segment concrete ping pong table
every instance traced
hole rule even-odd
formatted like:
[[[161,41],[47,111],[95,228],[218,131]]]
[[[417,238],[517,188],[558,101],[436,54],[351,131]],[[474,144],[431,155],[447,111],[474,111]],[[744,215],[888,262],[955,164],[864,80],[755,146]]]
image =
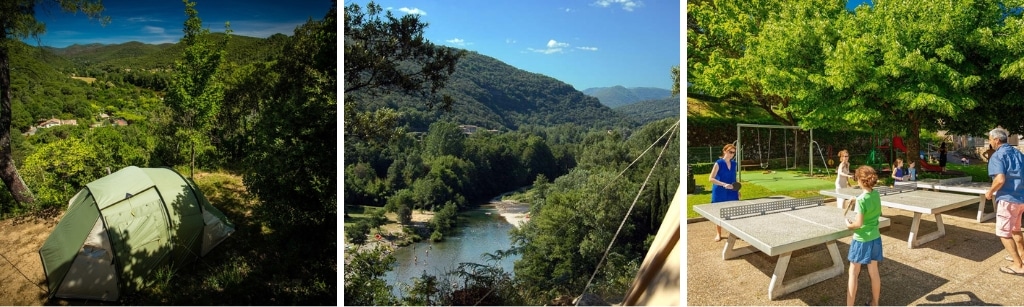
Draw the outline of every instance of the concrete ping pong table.
[[[973,182],[971,177],[957,177],[946,179],[927,179],[916,181],[918,188],[925,189],[929,189],[935,191],[941,191],[962,193],[975,194],[979,195],[979,204],[977,218],[978,223],[986,221],[995,217],[996,215],[995,211],[986,214],[985,209],[986,199],[983,197],[991,186],[991,182]]]
[[[770,256],[779,256],[768,290],[769,299],[774,299],[844,273],[844,262],[840,255],[836,240],[853,235],[853,231],[846,228],[842,209],[824,205],[824,197],[818,196],[810,198],[795,199],[788,196],[771,196],[764,198],[723,202],[694,206],[693,210],[715,224],[727,230],[729,234],[722,256],[723,260],[730,259],[754,252],[758,250]],[[784,281],[793,251],[818,245],[825,244],[833,264],[830,267]],[[746,241],[750,246],[734,249],[736,238]],[[890,226],[890,219],[882,217],[879,222],[879,228]]]
[[[936,239],[946,234],[942,220],[942,213],[951,210],[978,202],[978,196],[922,190],[917,190],[917,183],[907,183],[905,184],[898,184],[892,187],[883,186],[874,188],[880,193],[882,206],[914,212],[914,215],[908,238],[908,248],[913,248]],[[858,187],[839,189],[820,190],[819,194],[832,197],[848,199],[855,199],[864,191]],[[922,236],[918,234],[922,214],[932,214],[935,218],[937,226],[937,231]]]

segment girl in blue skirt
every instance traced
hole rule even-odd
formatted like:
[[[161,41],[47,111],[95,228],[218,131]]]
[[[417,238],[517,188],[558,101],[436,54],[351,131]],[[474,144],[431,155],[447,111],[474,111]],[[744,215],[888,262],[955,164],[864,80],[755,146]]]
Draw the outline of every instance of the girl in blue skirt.
[[[878,263],[883,260],[883,254],[879,226],[879,219],[881,215],[881,204],[879,192],[872,190],[878,180],[878,176],[872,167],[866,165],[858,168],[855,173],[855,178],[864,192],[856,198],[855,216],[852,221],[846,218],[847,228],[854,230],[853,240],[851,242],[848,258],[850,262],[847,301],[847,305],[852,306],[856,298],[859,274],[862,264],[866,264],[871,281],[872,295],[870,306],[878,306],[881,286]]]

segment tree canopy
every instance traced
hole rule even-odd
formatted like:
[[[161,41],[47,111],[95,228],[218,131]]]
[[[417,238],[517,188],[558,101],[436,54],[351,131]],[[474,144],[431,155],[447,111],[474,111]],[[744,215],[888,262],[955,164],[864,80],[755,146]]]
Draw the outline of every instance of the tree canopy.
[[[1023,128],[1016,119],[1003,115],[1007,109],[1021,109],[1024,105],[1010,96],[1021,84],[1021,4],[1002,1],[947,2],[921,1],[882,1],[850,11],[845,8],[846,1],[825,0],[804,2],[715,0],[688,6],[688,74],[694,92],[716,97],[723,102],[756,104],[773,114],[780,123],[797,124],[806,128],[832,128],[900,134],[907,136],[908,150],[915,153],[919,147],[918,136],[921,129],[946,130],[977,135],[996,125]]]
[[[421,96],[433,97],[443,88],[448,77],[454,72],[456,63],[464,52],[449,48],[436,46],[422,36],[427,23],[420,21],[418,15],[409,14],[397,19],[390,11],[384,11],[377,3],[369,2],[364,12],[358,4],[350,4],[345,8],[344,43],[344,91],[346,95],[345,106],[345,133],[351,137],[388,140],[394,138],[392,127],[398,114],[389,109],[372,111],[359,106],[362,93],[371,97],[393,90]],[[426,103],[430,108],[439,103],[445,109],[453,103],[450,97],[444,96],[438,101],[432,98]]]
[[[11,143],[12,113],[10,62],[10,50],[12,45],[17,43],[17,38],[36,37],[45,31],[45,25],[35,18],[35,11],[38,4],[45,3],[53,4],[54,2],[38,0],[19,0],[15,1],[3,1],[0,5],[0,178],[16,201],[23,203],[30,203],[35,201],[34,196],[21,177],[14,161]],[[109,17],[101,17],[100,13],[104,10],[100,1],[78,0],[60,0],[55,2],[66,12],[83,12],[90,18],[99,18],[104,24],[109,22]]]

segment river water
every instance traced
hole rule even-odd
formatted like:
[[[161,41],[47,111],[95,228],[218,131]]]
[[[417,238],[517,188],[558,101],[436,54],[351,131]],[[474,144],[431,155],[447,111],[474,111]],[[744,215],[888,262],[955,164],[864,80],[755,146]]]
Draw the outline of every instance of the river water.
[[[407,291],[403,287],[412,285],[412,279],[419,277],[425,272],[438,278],[439,282],[444,279],[444,274],[449,271],[457,270],[459,263],[466,262],[490,265],[496,264],[511,274],[514,261],[520,259],[519,255],[510,256],[496,263],[483,255],[486,253],[496,254],[495,250],[505,250],[512,246],[509,231],[514,227],[500,215],[498,209],[492,204],[487,204],[460,213],[456,232],[446,236],[443,242],[431,242],[427,239],[398,249],[393,253],[397,260],[393,268],[384,278],[392,288],[392,293],[397,297],[405,296]]]

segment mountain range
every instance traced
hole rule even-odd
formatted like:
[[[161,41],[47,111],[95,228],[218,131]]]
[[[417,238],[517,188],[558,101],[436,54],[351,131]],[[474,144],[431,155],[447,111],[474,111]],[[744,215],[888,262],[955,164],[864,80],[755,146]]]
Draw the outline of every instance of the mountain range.
[[[448,80],[444,92],[455,100],[450,113],[425,109],[426,102],[423,98],[397,94],[390,94],[360,103],[370,109],[388,106],[397,109],[406,116],[405,122],[412,131],[423,131],[437,118],[498,130],[514,130],[527,125],[550,126],[569,123],[592,128],[608,128],[619,125],[635,126],[649,121],[678,115],[678,102],[674,103],[675,115],[656,111],[646,112],[647,108],[658,108],[665,104],[641,105],[627,112],[617,112],[596,98],[574,89],[571,85],[547,76],[522,70],[485,55],[469,51],[459,61],[455,71]],[[648,91],[639,90],[643,97],[658,96],[650,93],[658,89]],[[638,112],[648,115],[658,113],[665,117],[647,116],[637,116]],[[665,97],[670,96],[670,92],[664,89]]]
[[[571,85],[547,76],[521,70],[494,58],[467,50],[442,92],[455,100],[449,112],[427,108],[425,98],[393,93],[359,102],[361,107],[371,109],[389,105],[402,113],[402,124],[408,126],[410,131],[425,131],[431,122],[441,119],[498,130],[514,130],[524,126],[550,126],[570,123],[590,128],[608,128],[621,125],[636,126],[652,120],[678,115],[678,103],[674,104],[674,115],[667,101],[645,103],[617,111],[601,100],[574,89]],[[173,63],[180,58],[182,47],[178,44],[148,44],[137,42],[118,44],[93,44],[73,45],[63,48],[26,46],[38,55],[28,59],[44,66],[56,65],[55,70],[68,77],[75,76],[93,77],[114,72],[125,74],[125,79],[146,80],[129,74],[159,74],[173,67]],[[282,33],[266,38],[259,38],[231,35],[227,49],[227,61],[239,65],[265,60],[279,51],[286,38]],[[619,95],[634,102],[670,97],[668,90],[653,88],[639,88],[627,89],[617,86],[587,90],[599,97],[603,93],[629,93]],[[219,41],[224,37],[224,33],[213,33],[209,40]],[[341,99],[362,99],[356,94]],[[139,86],[148,87],[149,81],[144,81]],[[626,105],[630,103],[619,103],[614,106]]]
[[[598,98],[601,103],[609,107],[614,108],[635,103],[642,101],[649,100],[663,99],[671,97],[672,95],[670,90],[650,87],[641,87],[627,88],[618,86],[590,88],[583,90],[584,94]]]

